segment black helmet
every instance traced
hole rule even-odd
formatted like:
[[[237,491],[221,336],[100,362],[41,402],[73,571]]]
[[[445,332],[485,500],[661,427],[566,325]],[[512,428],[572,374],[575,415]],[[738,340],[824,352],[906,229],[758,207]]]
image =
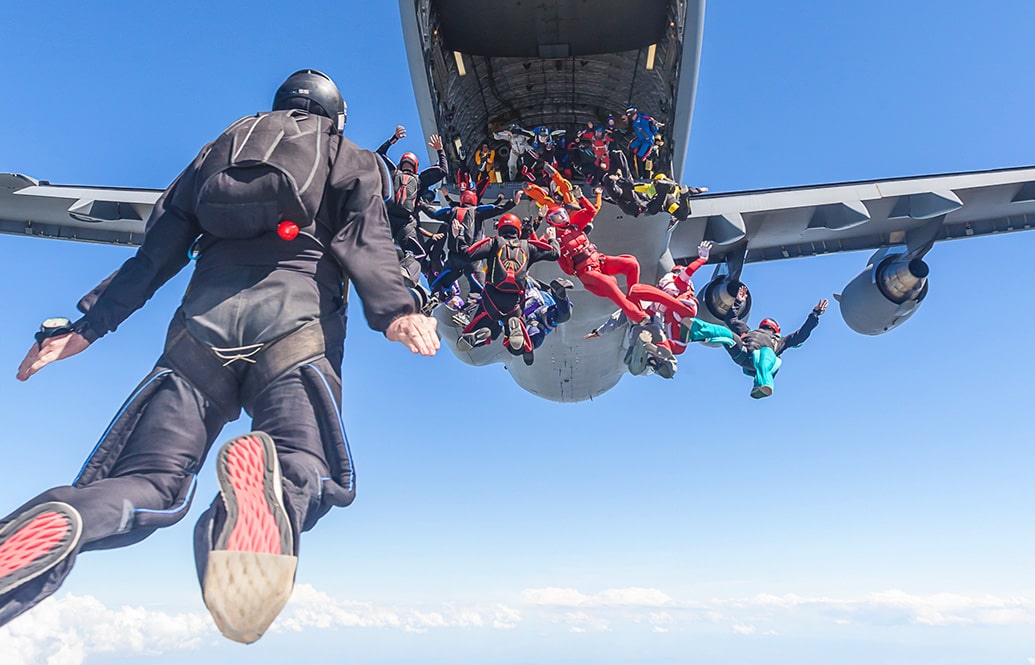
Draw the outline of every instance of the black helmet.
[[[347,107],[338,88],[326,74],[312,69],[304,69],[291,74],[278,89],[273,100],[272,110],[300,109],[335,120],[339,131],[344,128],[347,112]]]

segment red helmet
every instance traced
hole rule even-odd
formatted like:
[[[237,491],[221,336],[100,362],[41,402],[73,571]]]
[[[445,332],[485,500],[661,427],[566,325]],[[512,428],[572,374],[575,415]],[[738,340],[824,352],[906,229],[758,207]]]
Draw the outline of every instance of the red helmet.
[[[768,328],[774,333],[779,336],[780,332],[780,327],[776,321],[769,318],[765,318],[760,322],[759,327],[762,328]]]
[[[461,192],[460,197],[460,202],[465,205],[475,205],[478,203],[478,199],[477,195],[475,191],[471,189],[466,189]]]
[[[522,225],[520,219],[515,215],[511,213],[505,213],[498,221],[496,226],[497,234],[502,235],[503,229],[507,228],[515,230],[515,235],[520,236],[522,229]]]
[[[546,219],[551,226],[558,227],[562,227],[567,226],[570,222],[570,217],[566,209],[562,206],[554,206],[549,208],[546,214]]]
[[[418,158],[416,154],[412,152],[406,152],[401,156],[400,161],[400,169],[408,160],[413,166],[413,170],[416,171],[418,170],[419,166]]]

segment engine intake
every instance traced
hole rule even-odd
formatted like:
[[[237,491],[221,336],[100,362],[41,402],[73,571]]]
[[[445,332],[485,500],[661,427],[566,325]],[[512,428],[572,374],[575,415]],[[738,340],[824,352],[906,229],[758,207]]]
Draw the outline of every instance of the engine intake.
[[[869,335],[883,334],[900,325],[912,315],[926,296],[929,286],[929,267],[921,258],[910,259],[900,253],[893,253],[887,248],[873,254],[866,268],[853,279],[835,299],[839,301],[843,320],[856,332]]]
[[[699,314],[704,320],[714,323],[724,323],[726,315],[734,303],[737,292],[743,284],[738,280],[732,280],[727,276],[723,275],[715,278],[704,287],[699,302],[704,306],[700,308]],[[746,319],[751,310],[752,298],[749,290],[746,300],[739,311],[739,318]]]

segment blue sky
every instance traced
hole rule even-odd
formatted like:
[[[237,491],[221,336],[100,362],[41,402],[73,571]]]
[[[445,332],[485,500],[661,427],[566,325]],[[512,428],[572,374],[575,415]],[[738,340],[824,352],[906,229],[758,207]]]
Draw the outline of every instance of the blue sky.
[[[787,353],[773,399],[749,400],[749,383],[719,350],[690,348],[674,381],[629,377],[595,401],[571,405],[543,402],[519,390],[500,367],[468,368],[447,353],[421,360],[367,330],[354,309],[345,365],[345,416],[359,473],[359,498],[351,508],[333,512],[303,539],[296,595],[270,633],[249,648],[229,643],[212,628],[195,585],[191,547],[192,524],[216,488],[208,471],[189,518],[130,549],[85,555],[57,597],[0,631],[0,659],[5,663],[132,663],[217,663],[312,661],[466,663],[1035,663],[1035,539],[1029,338],[1034,235],[1021,233],[939,245],[928,257],[933,280],[926,304],[904,327],[874,339],[851,333],[833,307],[805,347]],[[726,191],[1029,165],[1035,160],[1028,65],[1035,60],[1035,5],[1027,3],[712,2],[708,8],[696,112],[685,172],[688,182]],[[4,9],[5,89],[0,101],[0,169],[67,184],[164,187],[225,124],[267,106],[279,81],[299,67],[318,67],[337,80],[349,104],[348,136],[373,149],[400,123],[411,129],[407,150],[421,146],[395,2],[310,4],[304,14],[279,3],[252,3],[247,11],[223,2],[17,5]],[[151,367],[188,275],[180,275],[125,324],[85,353],[18,384],[13,374],[42,318],[73,313],[75,301],[130,255],[126,249],[0,235],[0,281],[6,301],[0,377],[7,460],[0,472],[0,513],[73,476],[125,396]],[[793,328],[818,298],[838,292],[866,263],[863,253],[751,266],[746,273],[758,310]],[[239,420],[223,436],[248,430]]]

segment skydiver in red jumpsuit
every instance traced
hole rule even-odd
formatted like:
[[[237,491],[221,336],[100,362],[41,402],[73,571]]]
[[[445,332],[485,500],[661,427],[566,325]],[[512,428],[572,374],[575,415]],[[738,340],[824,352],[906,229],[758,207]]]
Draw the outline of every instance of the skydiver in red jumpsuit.
[[[729,347],[734,346],[735,340],[730,330],[723,326],[702,321],[696,317],[698,305],[691,276],[708,261],[712,242],[704,241],[698,246],[698,258],[685,266],[675,266],[659,280],[658,287],[685,305],[693,314],[687,318],[684,310],[674,310],[659,302],[653,302],[646,308],[648,312],[662,317],[665,339],[658,341],[656,345],[666,347],[675,355],[683,354],[689,342],[701,342]],[[635,287],[631,293],[634,298],[638,293]]]
[[[637,259],[631,255],[605,256],[589,239],[585,231],[597,212],[597,208],[579,190],[578,209],[569,215],[565,205],[557,202],[542,188],[529,184],[525,190],[532,199],[547,207],[546,221],[556,229],[560,247],[559,267],[567,274],[577,277],[591,294],[609,299],[618,306],[632,324],[647,324],[652,318],[639,306],[638,301],[650,301],[662,304],[683,317],[691,318],[697,313],[672,296],[651,285],[639,284],[640,269]],[[570,205],[575,203],[574,192],[575,188],[554,169],[550,168],[551,177],[559,192]],[[627,288],[623,293],[615,275],[625,275]]]

